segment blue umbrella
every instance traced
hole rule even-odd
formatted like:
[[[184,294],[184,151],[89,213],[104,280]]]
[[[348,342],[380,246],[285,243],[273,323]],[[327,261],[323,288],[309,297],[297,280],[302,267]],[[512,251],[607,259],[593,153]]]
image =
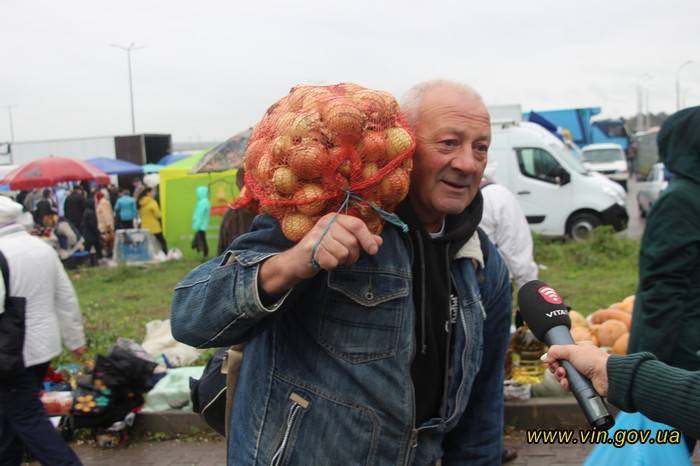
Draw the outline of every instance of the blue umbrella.
[[[98,168],[109,175],[121,175],[142,173],[142,167],[127,161],[102,157],[98,157],[84,161]]]

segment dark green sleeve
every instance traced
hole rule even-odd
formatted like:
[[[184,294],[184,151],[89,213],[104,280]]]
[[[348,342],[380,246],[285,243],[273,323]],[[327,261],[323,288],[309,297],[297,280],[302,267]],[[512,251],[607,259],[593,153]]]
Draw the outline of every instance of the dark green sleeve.
[[[607,364],[609,388],[608,400],[614,405],[625,411],[632,412],[638,411],[652,420],[670,425],[695,438],[700,438],[700,371],[692,372],[670,366],[657,360],[649,353],[637,353],[625,356],[610,356]]]

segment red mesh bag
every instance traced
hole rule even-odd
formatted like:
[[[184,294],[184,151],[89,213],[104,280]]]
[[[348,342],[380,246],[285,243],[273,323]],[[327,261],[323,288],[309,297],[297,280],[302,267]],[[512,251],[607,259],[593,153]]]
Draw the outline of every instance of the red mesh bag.
[[[373,233],[380,234],[385,219],[407,195],[415,141],[413,133],[400,112],[396,100],[386,92],[367,89],[350,83],[328,86],[298,86],[271,107],[254,129],[245,154],[245,189],[235,206],[257,204],[260,211],[273,215],[279,222],[286,237],[296,243],[307,233],[321,216],[331,212],[342,212],[362,218]]]

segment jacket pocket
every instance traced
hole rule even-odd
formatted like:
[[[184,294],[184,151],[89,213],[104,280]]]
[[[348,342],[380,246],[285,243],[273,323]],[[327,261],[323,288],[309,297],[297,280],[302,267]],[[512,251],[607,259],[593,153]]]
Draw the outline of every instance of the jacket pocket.
[[[307,466],[346,465],[369,466],[377,464],[376,457],[381,430],[379,417],[368,407],[354,403],[338,393],[340,387],[333,387],[331,392],[320,387],[274,375],[271,387],[269,403],[258,441],[260,445],[260,455],[255,464],[262,466]]]
[[[281,466],[286,464],[288,448],[290,443],[290,439],[295,428],[303,415],[303,411],[307,409],[309,405],[308,401],[296,393],[292,392],[289,399],[290,403],[287,412],[285,426],[280,442],[271,459],[270,466]]]
[[[402,305],[409,294],[409,279],[397,274],[381,272],[374,270],[349,270],[337,269],[328,274],[327,290],[321,312],[317,336],[319,343],[332,354],[352,363],[361,363],[394,356],[397,348],[403,310]]]

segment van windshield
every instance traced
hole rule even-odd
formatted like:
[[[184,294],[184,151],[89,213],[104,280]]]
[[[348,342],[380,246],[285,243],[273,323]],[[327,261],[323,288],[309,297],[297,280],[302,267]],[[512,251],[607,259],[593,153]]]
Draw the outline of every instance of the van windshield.
[[[558,140],[559,144],[551,144],[549,145],[552,151],[559,155],[560,159],[564,165],[571,170],[576,172],[582,175],[590,175],[590,171],[581,163],[571,150],[562,143],[561,144]]]
[[[625,160],[623,153],[617,149],[596,149],[592,150],[583,150],[583,161],[587,162],[598,163],[607,163]]]

